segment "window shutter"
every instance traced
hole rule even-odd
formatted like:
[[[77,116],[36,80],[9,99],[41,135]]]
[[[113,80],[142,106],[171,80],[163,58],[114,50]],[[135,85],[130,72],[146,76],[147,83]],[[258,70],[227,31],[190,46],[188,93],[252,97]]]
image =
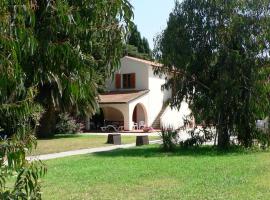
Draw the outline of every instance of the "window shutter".
[[[120,89],[121,87],[121,74],[115,74],[115,85],[116,89]]]
[[[136,88],[136,78],[135,73],[132,73],[130,78],[130,82],[131,88]]]

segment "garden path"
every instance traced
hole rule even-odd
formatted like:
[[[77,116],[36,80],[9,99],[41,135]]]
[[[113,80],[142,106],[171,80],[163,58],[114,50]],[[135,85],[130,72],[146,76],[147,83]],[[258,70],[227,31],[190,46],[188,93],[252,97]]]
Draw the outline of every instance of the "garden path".
[[[137,145],[134,143],[130,144],[116,145],[113,146],[101,147],[85,149],[75,150],[63,152],[57,153],[48,154],[44,155],[32,156],[27,157],[27,159],[31,161],[38,160],[47,160],[72,156],[87,154],[102,152],[115,150],[118,149],[124,149],[134,147]],[[161,140],[152,140],[154,141],[149,141],[150,144],[160,144],[161,142]]]

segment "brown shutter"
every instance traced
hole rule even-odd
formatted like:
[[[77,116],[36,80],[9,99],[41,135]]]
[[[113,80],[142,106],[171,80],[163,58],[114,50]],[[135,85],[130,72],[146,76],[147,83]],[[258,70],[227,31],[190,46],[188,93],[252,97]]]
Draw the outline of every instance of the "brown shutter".
[[[115,85],[116,89],[120,89],[121,87],[121,74],[115,74]]]
[[[135,73],[132,73],[130,77],[130,83],[131,81],[130,85],[131,83],[131,88],[136,88],[136,78]]]

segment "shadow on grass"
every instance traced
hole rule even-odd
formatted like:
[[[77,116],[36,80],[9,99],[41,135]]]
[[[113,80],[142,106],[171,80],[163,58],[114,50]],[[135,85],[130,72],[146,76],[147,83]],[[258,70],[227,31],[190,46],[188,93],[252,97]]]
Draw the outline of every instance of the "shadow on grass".
[[[95,156],[106,157],[158,157],[179,156],[190,156],[194,157],[203,156],[207,157],[212,156],[210,157],[223,156],[236,156],[249,154],[259,152],[264,152],[260,150],[251,149],[253,150],[248,150],[241,147],[231,147],[229,150],[223,151],[220,150],[215,147],[211,146],[207,146],[188,148],[180,148],[176,149],[172,152],[166,152],[161,149],[160,146],[156,145],[148,145],[150,146],[139,147],[128,149],[119,149],[107,152],[96,153],[94,154]],[[265,152],[270,152],[268,151],[264,151]]]
[[[38,138],[38,140],[55,140],[59,139],[72,138],[85,137],[83,135],[75,134],[56,134],[58,135],[54,135],[54,137],[44,138]]]

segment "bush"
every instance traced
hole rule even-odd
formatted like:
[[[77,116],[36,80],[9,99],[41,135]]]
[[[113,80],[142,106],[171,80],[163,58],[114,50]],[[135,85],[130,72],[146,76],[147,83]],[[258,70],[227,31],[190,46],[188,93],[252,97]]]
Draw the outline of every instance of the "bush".
[[[64,114],[60,114],[59,117],[58,123],[56,125],[56,134],[74,134],[80,131],[81,125],[74,120],[68,113],[62,113]]]
[[[253,145],[257,145],[255,144],[258,142],[258,145],[263,149],[269,148],[270,144],[270,130],[266,129],[265,131],[259,130],[258,130],[255,132],[256,136],[255,134],[255,139],[253,141]],[[258,141],[256,142],[254,141]]]
[[[182,141],[180,142],[180,146],[185,148],[195,146],[199,146],[208,141],[212,141],[214,139],[214,135],[212,131],[207,129],[203,127],[203,128],[196,131],[196,129],[192,129],[191,131],[188,131],[191,137],[184,141]]]
[[[171,130],[173,129],[167,128],[169,129],[162,129],[161,133],[162,143],[163,141],[162,146],[163,150],[168,151],[173,151],[176,147],[178,140],[178,135],[177,131]]]
[[[180,142],[180,146],[183,147],[188,148],[186,147],[198,146],[202,145],[205,141],[203,137],[198,135],[196,135],[192,136],[193,137],[186,139],[188,140],[182,141]]]

